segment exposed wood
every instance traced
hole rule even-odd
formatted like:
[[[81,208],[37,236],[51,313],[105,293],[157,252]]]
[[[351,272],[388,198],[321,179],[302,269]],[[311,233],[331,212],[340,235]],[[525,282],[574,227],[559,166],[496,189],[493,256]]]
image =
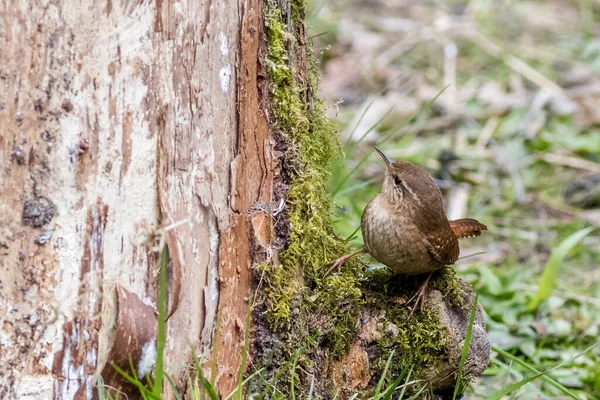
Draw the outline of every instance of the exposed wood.
[[[225,370],[221,370],[217,377],[216,382],[221,395],[229,393],[236,385],[242,363],[246,317],[249,311],[250,287],[250,270],[253,257],[250,226],[248,213],[256,201],[270,202],[273,189],[273,180],[271,162],[271,145],[269,139],[269,130],[266,118],[264,98],[266,86],[264,66],[259,65],[259,54],[264,46],[263,9],[261,0],[246,0],[241,6],[242,13],[240,71],[238,91],[239,115],[239,127],[234,159],[231,165],[232,185],[230,224],[221,231],[219,280],[220,284],[220,323],[216,341],[217,354],[213,361],[220,365],[233,366]]]

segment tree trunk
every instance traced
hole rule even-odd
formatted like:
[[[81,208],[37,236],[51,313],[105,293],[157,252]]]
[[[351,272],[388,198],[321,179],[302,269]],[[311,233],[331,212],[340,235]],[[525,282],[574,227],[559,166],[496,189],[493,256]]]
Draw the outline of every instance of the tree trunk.
[[[118,380],[107,361],[123,361],[128,368],[126,352],[133,354],[136,364],[155,336],[158,253],[141,243],[163,226],[170,255],[166,366],[175,382],[183,388],[192,350],[211,359],[216,367],[214,379],[221,393],[228,393],[234,386],[240,373],[250,286],[252,255],[248,211],[256,201],[269,202],[273,191],[268,129],[259,91],[258,51],[262,30],[262,1],[96,1],[37,2],[31,1],[4,1],[0,7],[0,386],[0,398],[90,398],[100,372],[106,380]]]

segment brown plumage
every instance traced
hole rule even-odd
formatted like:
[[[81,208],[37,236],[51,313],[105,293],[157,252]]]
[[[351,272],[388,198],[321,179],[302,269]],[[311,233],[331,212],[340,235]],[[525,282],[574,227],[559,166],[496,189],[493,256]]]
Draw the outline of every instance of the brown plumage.
[[[411,316],[424,295],[431,273],[456,262],[459,256],[459,248],[458,239],[473,236],[479,236],[487,227],[473,219],[467,218],[449,221],[444,211],[442,194],[432,177],[421,168],[411,163],[391,160],[385,153],[375,148],[386,162],[387,166],[381,191],[364,210],[361,223],[365,246],[353,253],[339,258],[330,264],[339,269],[351,257],[361,252],[368,252],[378,261],[389,267],[394,273],[406,275],[430,274],[414,297],[415,304],[411,311]]]
[[[480,236],[482,231],[487,230],[487,226],[482,224],[475,219],[467,218],[455,220],[450,221],[450,225],[456,236],[460,239],[469,237],[473,237]]]

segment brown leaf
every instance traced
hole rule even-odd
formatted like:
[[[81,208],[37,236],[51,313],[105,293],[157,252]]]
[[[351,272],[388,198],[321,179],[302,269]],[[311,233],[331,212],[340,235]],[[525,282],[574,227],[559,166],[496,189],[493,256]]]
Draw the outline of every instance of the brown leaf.
[[[156,357],[156,343],[157,317],[154,308],[142,302],[138,295],[130,292],[118,284],[116,288],[118,305],[116,328],[114,339],[107,362],[102,371],[102,377],[107,389],[118,391],[130,398],[137,393],[137,389],[126,381],[113,366],[113,363],[133,376],[131,365],[135,368],[135,372],[140,380],[152,371]]]

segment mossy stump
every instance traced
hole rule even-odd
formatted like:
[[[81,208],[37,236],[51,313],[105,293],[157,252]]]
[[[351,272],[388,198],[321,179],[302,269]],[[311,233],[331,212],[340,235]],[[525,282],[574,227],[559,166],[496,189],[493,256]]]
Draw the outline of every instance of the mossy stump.
[[[358,398],[369,398],[381,378],[386,364],[391,358],[390,367],[384,378],[384,387],[388,387],[405,369],[412,369],[410,392],[425,387],[425,393],[444,394],[454,391],[475,294],[468,284],[456,277],[452,269],[448,268],[434,274],[422,310],[418,310],[412,318],[408,319],[409,310],[404,303],[417,288],[420,277],[392,276],[387,269],[359,272],[357,268],[328,278],[311,288],[304,286],[291,304],[291,317],[284,327],[269,322],[268,296],[261,297],[263,324],[254,336],[256,347],[255,356],[267,370],[262,392],[274,396],[269,398],[289,398],[292,379],[296,398],[305,398],[311,386],[315,388],[313,398],[328,399],[338,393],[338,398],[345,398],[355,393],[359,394]],[[481,375],[489,363],[490,348],[484,324],[482,308],[477,305],[469,349],[462,376],[463,383]]]
[[[358,392],[368,394],[378,382],[381,374],[381,362],[387,361],[384,356],[394,352],[390,381],[394,379],[398,371],[410,364],[415,374],[411,381],[416,381],[410,390],[414,391],[424,386],[435,394],[452,393],[455,386],[463,348],[468,329],[470,315],[475,295],[469,285],[460,279],[456,279],[465,302],[460,305],[447,298],[441,290],[433,289],[427,292],[424,308],[421,315],[416,315],[414,324],[406,320],[400,322],[399,326],[389,319],[398,310],[393,306],[392,312],[388,307],[388,302],[402,306],[402,298],[394,296],[378,296],[378,301],[370,303],[369,307],[361,309],[358,319],[359,329],[356,337],[350,346],[349,352],[331,365],[330,376],[335,387],[341,389],[343,396]],[[486,333],[482,307],[478,303],[469,348],[463,371],[463,381],[468,381],[481,375],[489,364],[490,346]],[[415,333],[422,340],[414,340]],[[429,351],[429,355],[418,352]],[[431,324],[430,328],[425,327],[427,323]],[[424,335],[427,331],[431,335]]]

